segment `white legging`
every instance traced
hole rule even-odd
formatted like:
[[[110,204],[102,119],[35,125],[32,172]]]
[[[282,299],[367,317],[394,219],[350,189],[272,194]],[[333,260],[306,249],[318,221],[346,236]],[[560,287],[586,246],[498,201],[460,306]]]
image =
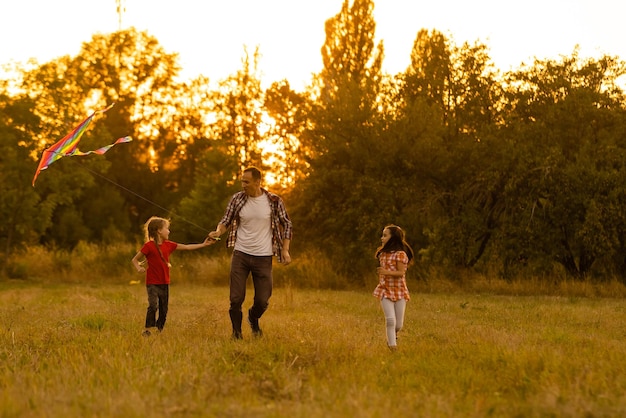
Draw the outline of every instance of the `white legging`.
[[[401,330],[403,326],[406,303],[406,299],[400,299],[395,302],[386,298],[381,299],[381,304],[386,320],[386,332],[388,344],[390,347],[397,346],[396,338],[396,334]]]

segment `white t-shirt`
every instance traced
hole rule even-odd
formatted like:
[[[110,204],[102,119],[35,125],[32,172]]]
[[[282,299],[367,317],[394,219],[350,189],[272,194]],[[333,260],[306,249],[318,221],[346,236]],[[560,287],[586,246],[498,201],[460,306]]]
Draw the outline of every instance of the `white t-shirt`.
[[[253,256],[272,256],[271,208],[268,197],[264,194],[257,197],[248,197],[247,201],[240,211],[237,232],[237,236],[234,249]]]

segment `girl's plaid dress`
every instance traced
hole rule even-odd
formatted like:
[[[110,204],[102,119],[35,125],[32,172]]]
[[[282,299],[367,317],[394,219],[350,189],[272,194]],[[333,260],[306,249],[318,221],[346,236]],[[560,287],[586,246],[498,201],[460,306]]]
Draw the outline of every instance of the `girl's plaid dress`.
[[[410,295],[406,283],[405,275],[400,277],[396,276],[381,275],[378,284],[373,293],[374,296],[380,299],[386,298],[395,302],[400,299],[410,300]],[[409,260],[407,254],[403,251],[395,251],[393,252],[383,252],[379,254],[380,267],[387,270],[397,271],[397,262],[408,264]]]

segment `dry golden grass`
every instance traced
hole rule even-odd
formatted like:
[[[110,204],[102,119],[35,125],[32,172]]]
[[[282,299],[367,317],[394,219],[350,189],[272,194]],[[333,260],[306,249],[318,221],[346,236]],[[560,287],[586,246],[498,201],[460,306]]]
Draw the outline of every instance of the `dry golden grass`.
[[[228,288],[197,283],[174,283],[171,288],[170,312],[164,333],[150,338],[140,337],[146,308],[145,286],[129,285],[126,277],[116,280],[58,284],[0,280],[0,417],[377,417],[400,416],[448,417],[614,417],[626,415],[626,306],[623,299],[568,296],[521,296],[468,293],[449,283],[450,292],[440,292],[435,284],[413,283],[405,329],[400,334],[398,353],[390,353],[385,344],[383,315],[369,288],[361,291],[298,289],[280,280],[269,309],[261,321],[265,337],[253,340],[248,329],[244,329],[244,341],[229,341]]]

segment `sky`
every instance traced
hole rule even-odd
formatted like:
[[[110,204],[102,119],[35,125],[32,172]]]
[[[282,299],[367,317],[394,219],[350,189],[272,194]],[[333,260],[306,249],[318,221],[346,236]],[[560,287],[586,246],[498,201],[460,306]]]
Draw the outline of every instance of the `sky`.
[[[122,29],[131,27],[146,31],[157,39],[166,51],[179,53],[183,79],[205,74],[212,81],[223,79],[240,69],[245,46],[252,52],[257,45],[261,55],[259,66],[263,85],[268,86],[274,81],[288,79],[293,89],[302,89],[322,67],[320,50],[325,38],[324,22],[340,12],[342,0],[123,0],[125,8],[121,22]],[[452,39],[456,45],[478,41],[488,46],[490,56],[497,67],[504,71],[517,68],[522,63],[531,63],[535,57],[541,59],[572,55],[575,46],[579,44],[581,57],[598,57],[606,53],[626,59],[626,26],[622,21],[626,6],[619,0],[528,0],[524,2],[508,0],[375,0],[376,40],[383,40],[385,49],[384,70],[392,74],[404,71],[409,64],[411,48],[419,29],[436,29]],[[43,63],[63,55],[77,55],[83,42],[89,42],[93,34],[115,32],[121,27],[115,0],[0,0],[0,63],[21,62],[34,58]]]

